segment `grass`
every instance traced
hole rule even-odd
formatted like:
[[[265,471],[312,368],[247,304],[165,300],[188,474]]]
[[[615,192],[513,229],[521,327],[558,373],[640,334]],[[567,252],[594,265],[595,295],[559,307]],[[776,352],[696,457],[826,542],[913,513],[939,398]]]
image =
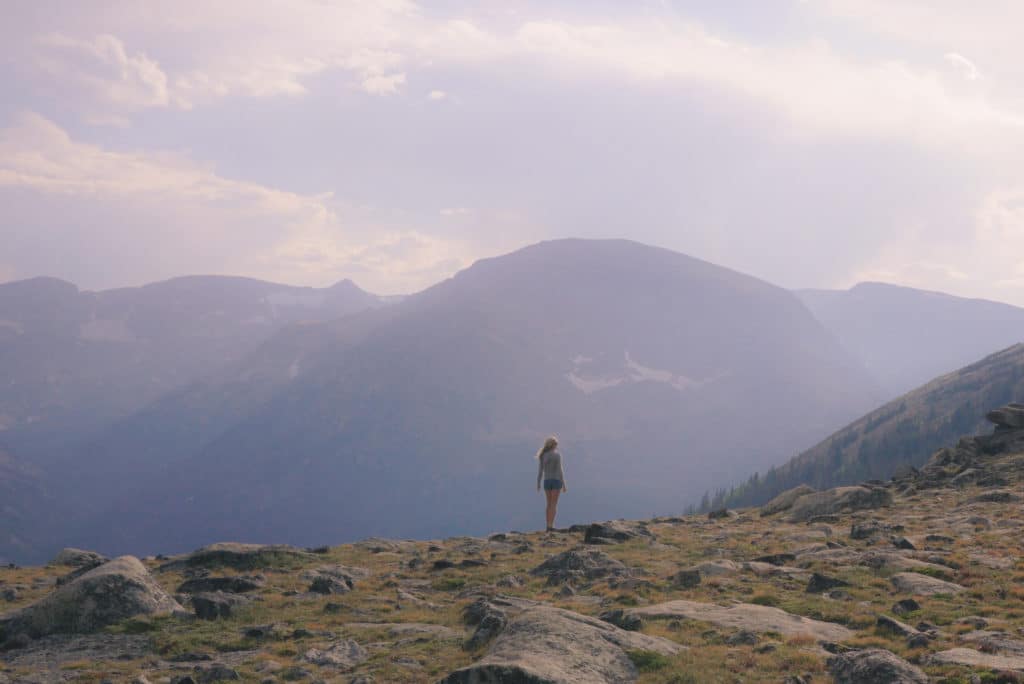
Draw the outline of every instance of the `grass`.
[[[652,672],[663,669],[670,666],[671,662],[669,658],[657,652],[645,650],[633,650],[626,652],[629,658],[640,672]]]

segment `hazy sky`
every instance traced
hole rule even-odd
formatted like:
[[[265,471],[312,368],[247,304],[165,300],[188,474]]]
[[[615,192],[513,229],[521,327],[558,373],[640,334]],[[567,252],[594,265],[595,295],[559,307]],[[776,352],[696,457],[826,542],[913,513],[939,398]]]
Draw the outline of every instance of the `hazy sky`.
[[[241,274],[299,284],[323,285],[348,277],[381,294],[416,290],[484,257],[554,236],[626,237],[675,249],[791,287],[840,287],[865,279],[883,280],[1024,304],[1024,46],[1024,5],[1016,0],[834,0],[485,2],[190,1],[5,2],[0,37],[0,281],[46,273],[92,289],[145,282],[188,273]]]

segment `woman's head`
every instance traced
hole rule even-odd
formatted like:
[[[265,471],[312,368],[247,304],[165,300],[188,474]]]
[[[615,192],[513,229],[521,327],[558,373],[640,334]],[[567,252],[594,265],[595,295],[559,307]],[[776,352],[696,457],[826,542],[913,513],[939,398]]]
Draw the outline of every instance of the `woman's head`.
[[[537,458],[539,458],[548,452],[554,450],[558,446],[558,442],[557,437],[553,436],[549,436],[545,441],[543,445],[537,454]]]

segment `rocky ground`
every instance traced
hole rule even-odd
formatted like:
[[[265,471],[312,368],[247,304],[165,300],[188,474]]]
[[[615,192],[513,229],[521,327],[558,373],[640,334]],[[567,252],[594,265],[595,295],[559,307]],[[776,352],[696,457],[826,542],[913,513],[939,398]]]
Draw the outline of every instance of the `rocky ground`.
[[[511,683],[692,682],[1024,682],[1024,580],[1021,473],[1024,462],[1024,408],[1013,405],[991,415],[999,427],[993,436],[966,439],[936,454],[925,468],[900,473],[893,481],[817,492],[805,489],[784,494],[763,508],[637,522],[615,521],[544,534],[515,532],[433,541],[366,540],[355,544],[317,549],[221,544],[179,558],[114,559],[68,549],[46,567],[0,569],[0,604],[11,610],[0,617],[0,682],[174,682],[259,681]]]

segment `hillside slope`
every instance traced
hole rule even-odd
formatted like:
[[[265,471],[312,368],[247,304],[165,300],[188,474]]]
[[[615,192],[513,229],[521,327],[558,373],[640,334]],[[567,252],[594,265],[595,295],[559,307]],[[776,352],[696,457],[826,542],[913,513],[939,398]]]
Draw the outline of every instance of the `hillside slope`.
[[[122,423],[88,447],[89,458],[67,464],[71,482],[89,481],[94,496],[78,497],[82,526],[65,534],[66,543],[89,544],[104,550],[171,551],[226,537],[311,543],[324,537],[349,538],[366,535],[434,536],[456,530],[481,531],[500,524],[523,524],[534,496],[532,455],[543,436],[556,431],[563,439],[570,491],[564,511],[574,519],[677,509],[709,485],[771,463],[800,445],[818,438],[872,406],[878,394],[865,372],[788,291],[690,257],[625,241],[567,240],[541,244],[480,263],[403,303],[344,321],[352,331],[320,324],[287,331],[291,342],[274,339],[229,376],[193,387]],[[277,380],[254,390],[249,380],[270,367]],[[759,407],[735,425],[735,407],[751,402]],[[123,471],[131,474],[131,487],[111,486]],[[291,345],[304,345],[317,339],[302,356]]]
[[[1024,341],[1024,309],[999,302],[957,297],[946,294],[880,283],[861,283],[846,291],[804,290],[795,292],[815,316],[852,353],[859,359],[891,398],[904,394],[939,376],[953,371],[997,351]]]
[[[41,683],[55,681],[331,681],[400,684],[468,684],[474,682],[558,682],[565,684],[896,682],[910,684],[1018,681],[1024,669],[1024,615],[1020,609],[1020,517],[1024,428],[958,441],[917,473],[889,482],[810,494],[773,510],[740,510],[717,516],[685,516],[590,524],[544,532],[512,532],[421,541],[374,539],[313,549],[222,543],[173,558],[119,559],[108,563],[85,551],[66,551],[46,567],[0,568],[0,580],[10,611],[0,615],[0,681]],[[160,604],[139,602],[140,592],[168,603],[172,595],[188,613],[170,616]],[[122,593],[111,579],[128,571],[136,580]],[[104,581],[104,592],[84,591]]]
[[[1004,404],[1024,396],[1024,344],[1018,344],[950,374],[944,375],[866,415],[781,466],[755,476],[730,493],[722,491],[711,505],[755,505],[763,503],[781,492],[801,484],[807,484],[819,488],[849,484],[869,479],[885,479],[905,466],[921,466],[936,449],[964,434],[972,434],[986,427],[980,417],[986,407]]]

